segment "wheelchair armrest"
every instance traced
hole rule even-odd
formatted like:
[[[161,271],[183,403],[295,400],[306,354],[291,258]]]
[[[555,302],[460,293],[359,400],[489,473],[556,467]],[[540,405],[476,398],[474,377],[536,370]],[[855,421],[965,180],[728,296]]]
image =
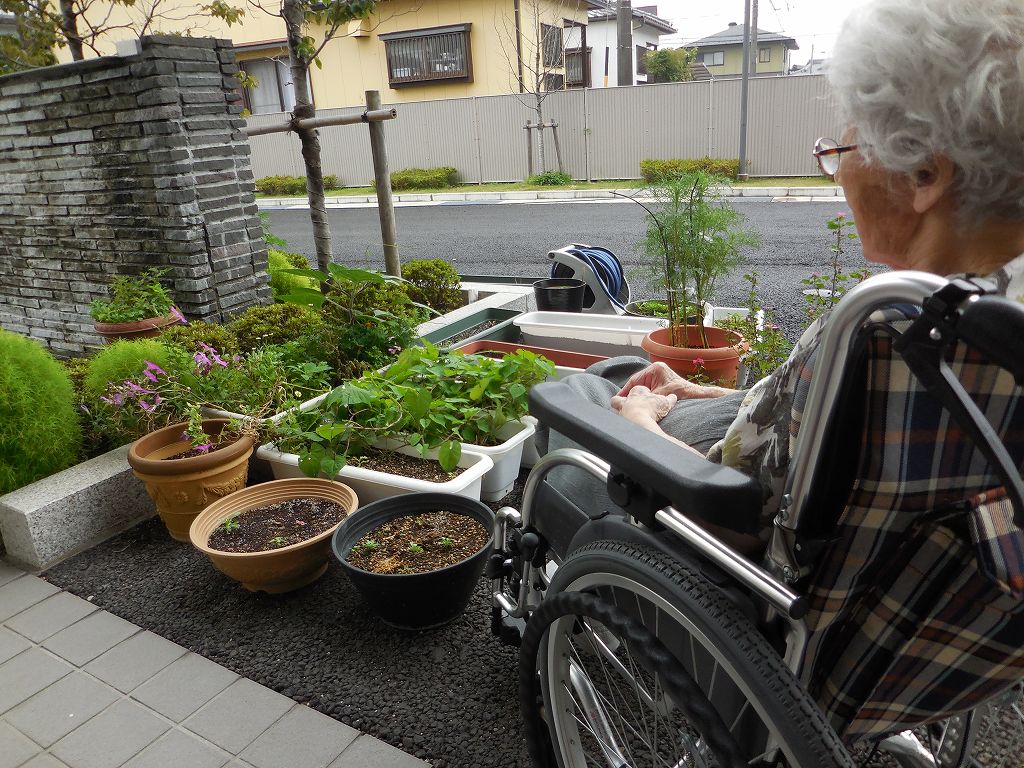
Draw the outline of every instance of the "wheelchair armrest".
[[[564,383],[549,382],[535,385],[529,394],[530,412],[544,424],[582,445],[590,452],[606,461],[633,481],[661,495],[680,511],[693,513],[738,532],[755,532],[761,511],[762,491],[757,481],[733,469],[706,460],[625,419],[616,413],[581,398]]]

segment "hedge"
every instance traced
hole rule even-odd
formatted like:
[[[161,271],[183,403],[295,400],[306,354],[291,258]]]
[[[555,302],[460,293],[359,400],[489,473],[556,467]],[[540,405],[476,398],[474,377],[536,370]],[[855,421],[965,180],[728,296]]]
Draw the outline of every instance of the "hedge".
[[[442,188],[455,186],[458,182],[458,169],[451,167],[441,167],[437,168],[409,168],[391,173],[391,185],[393,190]]]
[[[280,175],[260,178],[254,182],[258,193],[270,195],[284,195],[303,194],[307,192],[305,176],[287,176]],[[325,190],[335,189],[339,188],[337,175],[330,174],[323,177]]]
[[[712,175],[735,179],[739,171],[739,160],[704,157],[697,159],[670,159],[666,160],[646,159],[641,161],[640,168],[642,178],[650,184],[667,177],[679,176],[699,171]]]

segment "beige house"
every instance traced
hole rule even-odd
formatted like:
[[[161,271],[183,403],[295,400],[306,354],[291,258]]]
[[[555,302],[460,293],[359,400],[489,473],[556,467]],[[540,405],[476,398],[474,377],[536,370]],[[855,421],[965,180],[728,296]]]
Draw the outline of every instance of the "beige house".
[[[363,103],[366,89],[380,90],[383,101],[391,103],[501,94],[534,89],[539,79],[544,90],[565,87],[563,29],[587,22],[587,9],[595,5],[588,0],[382,0],[372,18],[350,23],[320,54],[321,67],[310,67],[310,85],[318,108],[346,107]],[[245,106],[254,114],[291,110],[294,104],[283,20],[247,3],[243,20],[229,28],[197,10],[200,4],[174,0],[174,20],[160,20],[150,28],[155,32],[183,32],[232,38],[241,67],[259,83],[244,90]],[[131,6],[109,5],[102,9],[95,2],[96,12],[107,12],[130,19],[137,10]],[[104,44],[113,54],[116,40],[134,36],[130,28],[110,34]],[[316,27],[308,32],[316,40]]]
[[[737,76],[742,75],[744,25],[730,23],[727,29],[689,44],[687,47],[697,48],[697,62],[704,65],[712,77]],[[756,70],[750,74],[758,76],[784,75],[790,71],[790,51],[799,49],[796,40],[789,36],[757,29],[757,43]]]

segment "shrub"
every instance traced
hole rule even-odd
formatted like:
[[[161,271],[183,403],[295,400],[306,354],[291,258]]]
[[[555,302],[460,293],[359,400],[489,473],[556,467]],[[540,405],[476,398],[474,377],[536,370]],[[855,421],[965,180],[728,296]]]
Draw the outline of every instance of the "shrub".
[[[271,195],[287,195],[306,194],[306,176],[296,176],[276,175],[261,178],[255,181],[256,192]],[[330,190],[339,188],[337,175],[329,174],[323,177],[325,189]]]
[[[89,364],[89,359],[84,357],[72,357],[60,361],[65,368],[77,398],[81,398],[83,391],[85,377],[87,373]]]
[[[76,403],[71,381],[65,368],[36,342],[12,332],[0,331],[0,393],[0,495],[71,466],[78,459],[82,437],[76,411]]]
[[[640,166],[642,178],[650,184],[696,172],[703,172],[709,175],[735,179],[739,171],[739,160],[704,157],[697,159],[676,159],[664,160],[646,159],[641,161]]]
[[[310,264],[304,255],[271,249],[268,253],[268,270],[270,277],[269,283],[275,299],[280,301],[287,295],[297,288],[314,288],[318,286],[317,281],[311,278],[281,273],[281,270],[298,268],[308,269]]]
[[[161,278],[168,272],[163,267],[144,270],[140,275],[117,275],[109,288],[110,298],[97,298],[90,303],[90,313],[93,319],[102,323],[124,323],[165,316],[171,312],[173,300],[169,292],[161,283]]]
[[[542,173],[529,176],[526,180],[527,184],[545,186],[565,186],[571,184],[573,180],[569,174],[558,171],[546,171]]]
[[[227,355],[234,355],[239,353],[240,349],[238,338],[230,329],[222,325],[200,321],[192,321],[187,325],[176,325],[167,329],[160,338],[163,343],[180,347],[184,349],[190,354],[194,353],[203,343]]]
[[[279,303],[266,306],[254,306],[249,308],[227,326],[235,335],[242,351],[246,352],[262,347],[281,344],[299,339],[308,332],[316,333],[322,323],[320,315],[308,307],[302,305],[286,303]]]
[[[136,339],[132,340],[119,340],[106,347],[90,360],[84,382],[83,391],[86,401],[95,400],[105,392],[109,383],[139,378],[146,367],[146,362],[152,362],[162,367],[167,365],[171,357],[170,351],[161,340],[154,339]]]
[[[458,183],[458,170],[452,167],[441,167],[428,169],[410,168],[391,173],[391,185],[393,190],[444,188],[454,186]]]
[[[402,275],[407,282],[403,287],[411,300],[426,305],[442,315],[463,305],[463,300],[459,275],[451,264],[439,258],[431,260],[413,260],[402,266]]]

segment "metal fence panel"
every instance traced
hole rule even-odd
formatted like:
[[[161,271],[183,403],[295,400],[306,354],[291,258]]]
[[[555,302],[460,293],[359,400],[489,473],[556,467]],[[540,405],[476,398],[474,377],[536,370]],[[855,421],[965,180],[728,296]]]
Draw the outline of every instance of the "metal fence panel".
[[[642,158],[738,157],[741,80],[732,78],[711,81],[586,90],[578,89],[550,94],[544,102],[545,119],[557,121],[565,170],[577,179],[637,179]],[[523,180],[527,172],[525,121],[536,120],[529,93],[395,104],[399,118],[385,124],[390,168],[454,166],[466,182],[502,182]],[[839,134],[841,127],[823,75],[751,79],[748,118],[748,152],[753,176],[814,175],[817,169],[809,153],[815,137]],[[321,129],[324,173],[335,173],[345,185],[364,186],[373,178],[367,127],[355,125]],[[303,175],[298,139],[289,133],[251,137],[253,170],[257,177],[279,174]],[[284,114],[266,114],[249,117],[251,126],[282,121]],[[551,133],[545,131],[547,169],[557,168]],[[362,108],[319,110],[322,116],[358,112]],[[534,130],[534,169],[539,172],[537,134]]]

